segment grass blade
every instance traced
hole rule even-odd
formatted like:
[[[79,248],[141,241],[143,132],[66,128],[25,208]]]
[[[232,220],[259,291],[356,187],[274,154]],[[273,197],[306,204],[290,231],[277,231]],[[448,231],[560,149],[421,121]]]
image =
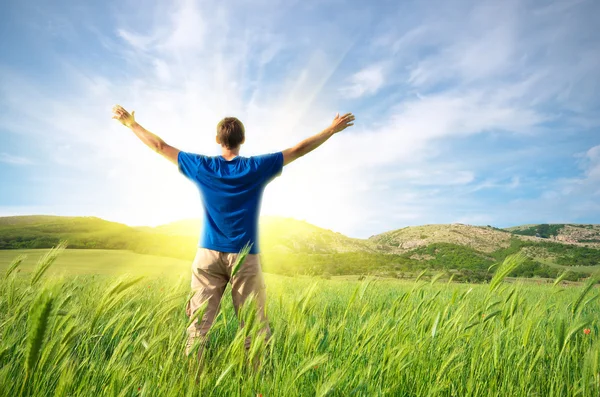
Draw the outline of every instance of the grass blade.
[[[505,278],[509,274],[521,265],[526,259],[526,258],[523,254],[519,253],[507,256],[502,264],[496,272],[490,283],[490,292],[491,292],[497,289]]]
[[[600,278],[600,273],[597,273],[589,278],[584,288],[574,303],[572,308],[572,312],[574,315],[577,311],[586,295],[589,293]]]
[[[67,242],[63,240],[56,246],[51,249],[44,255],[40,258],[38,262],[30,283],[32,286],[40,280],[42,276],[54,262],[62,252],[67,246]]]
[[[53,305],[54,299],[48,294],[43,292],[31,308],[28,324],[28,332],[26,362],[26,371],[29,375],[32,373],[40,357],[43,346],[44,337],[49,325],[49,320]]]
[[[12,261],[4,275],[4,279],[8,279],[12,272],[16,270],[17,268],[27,257],[26,255],[19,255]]]
[[[237,257],[236,262],[233,267],[232,276],[231,275],[232,279],[237,273],[240,270],[241,266],[245,260],[246,257],[249,253],[253,244],[249,243],[246,243],[246,244],[238,254]]]

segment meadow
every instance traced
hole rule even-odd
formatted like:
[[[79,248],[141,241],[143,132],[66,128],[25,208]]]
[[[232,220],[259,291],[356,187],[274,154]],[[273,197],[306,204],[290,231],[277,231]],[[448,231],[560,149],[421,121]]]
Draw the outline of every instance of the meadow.
[[[251,311],[243,310],[246,327],[240,329],[234,313],[228,286],[205,353],[207,358],[201,372],[196,361],[184,356],[185,330],[189,322],[183,309],[189,296],[189,264],[163,262],[164,258],[146,258],[156,271],[145,274],[144,260],[130,266],[118,253],[100,269],[100,262],[85,265],[83,254],[59,249],[40,253],[22,262],[6,263],[7,255],[23,252],[1,251],[5,263],[0,269],[0,395],[5,396],[326,396],[500,396],[600,396],[600,294],[592,279],[581,285],[514,283],[504,283],[502,279],[520,264],[513,256],[498,268],[490,283],[476,285],[447,282],[440,279],[404,281],[367,278],[361,281],[267,275],[267,311],[273,335],[268,346],[256,337],[249,352],[243,351],[244,338],[257,332]],[[249,363],[262,356],[261,365],[256,369]]]
[[[126,273],[141,275],[158,275],[162,274],[177,275],[188,275],[191,261],[161,256],[141,254],[125,250],[87,249],[69,249],[63,251],[48,270],[47,275],[51,277],[82,275],[111,275],[116,276]],[[26,273],[34,271],[38,261],[50,250],[46,249],[21,249],[19,250],[0,250],[0,273],[5,271],[14,259],[18,256],[25,256],[18,269]]]

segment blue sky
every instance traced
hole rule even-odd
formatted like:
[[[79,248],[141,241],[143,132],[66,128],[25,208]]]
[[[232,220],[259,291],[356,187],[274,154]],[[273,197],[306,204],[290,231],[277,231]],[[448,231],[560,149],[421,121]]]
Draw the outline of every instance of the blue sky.
[[[314,152],[293,163],[265,191],[262,214],[291,216],[358,238],[409,225],[458,222],[502,227],[541,222],[600,223],[600,32],[597,28],[598,1],[376,1],[370,2],[253,0],[249,1],[74,2],[6,1],[0,6],[0,216],[26,214],[91,215],[135,225],[153,225],[202,215],[196,188],[169,163],[144,146],[132,133],[111,119],[111,107],[116,103],[136,112],[137,121],[178,149],[212,155],[221,153],[214,140],[216,122],[232,114],[244,122],[248,136],[241,154],[246,156],[282,150],[327,127],[336,112],[354,112],[357,125],[337,135]]]

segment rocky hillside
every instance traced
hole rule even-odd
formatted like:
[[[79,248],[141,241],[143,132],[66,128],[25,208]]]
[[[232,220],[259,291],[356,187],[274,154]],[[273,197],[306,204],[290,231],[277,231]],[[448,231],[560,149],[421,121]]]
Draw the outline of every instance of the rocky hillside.
[[[563,243],[600,248],[600,225],[588,224],[538,224],[534,225],[524,225],[505,229],[514,234],[525,236],[530,236]]]
[[[389,253],[396,253],[400,254],[436,243],[449,243],[468,247],[480,252],[486,253],[490,253],[509,246],[511,241],[515,237],[512,233],[499,229],[490,227],[474,226],[462,224],[442,224],[440,225],[430,225],[406,227],[401,229],[391,231],[370,237],[369,240],[373,242],[378,250],[382,250]],[[534,240],[534,238],[527,236],[515,236],[518,238],[524,240]]]

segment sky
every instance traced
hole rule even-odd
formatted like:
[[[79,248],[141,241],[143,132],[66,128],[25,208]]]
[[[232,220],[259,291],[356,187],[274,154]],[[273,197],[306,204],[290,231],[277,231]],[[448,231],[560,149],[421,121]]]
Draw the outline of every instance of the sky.
[[[237,1],[107,1],[97,2],[5,0],[0,5],[0,216],[35,214],[95,216],[132,225],[155,225],[203,215],[197,188],[178,171],[176,166],[147,148],[133,133],[110,117],[114,103],[135,111],[136,121],[180,150],[214,156],[221,153],[215,141],[216,123],[225,116],[237,116],[246,127],[246,141],[240,154],[248,156],[281,151],[326,128],[337,113],[353,112],[356,124],[333,137],[316,150],[289,165],[265,190],[261,214],[292,217],[354,237],[362,238],[411,225],[457,223],[503,227],[533,223],[600,223],[600,31],[597,27],[600,5],[599,1],[474,1],[452,0],[411,1],[263,0]]]

